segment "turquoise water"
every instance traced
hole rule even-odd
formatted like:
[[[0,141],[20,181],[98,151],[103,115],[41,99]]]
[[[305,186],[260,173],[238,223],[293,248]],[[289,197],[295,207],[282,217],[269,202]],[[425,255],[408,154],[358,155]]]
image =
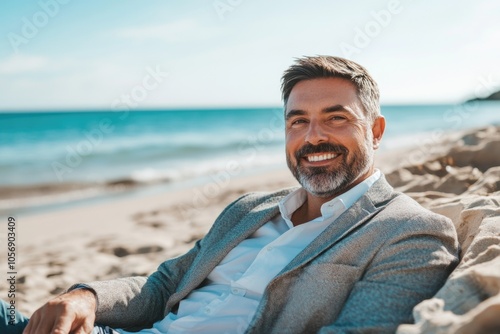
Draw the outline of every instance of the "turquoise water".
[[[104,182],[114,180],[132,179],[151,182],[157,179],[180,179],[208,173],[224,167],[224,162],[229,159],[239,159],[241,163],[247,166],[279,162],[274,153],[281,152],[283,140],[282,109],[240,109],[231,110],[136,111],[126,114],[114,112],[29,113],[23,114],[0,114],[0,119],[2,130],[0,136],[0,185],[48,184],[70,182]],[[266,161],[258,161],[253,158],[255,152],[263,153],[261,158]]]
[[[9,190],[20,188],[27,190],[31,188],[50,190],[67,186],[78,187],[83,185],[148,184],[169,183],[206,176],[224,170],[245,171],[285,165],[284,152],[284,125],[281,108],[263,108],[259,109],[219,109],[116,112],[0,113],[0,187]],[[422,105],[382,106],[382,112],[387,120],[387,126],[381,150],[387,150],[416,143],[434,130],[451,131],[500,123],[500,103],[477,103],[472,105]],[[0,201],[11,196],[9,191],[0,196]]]

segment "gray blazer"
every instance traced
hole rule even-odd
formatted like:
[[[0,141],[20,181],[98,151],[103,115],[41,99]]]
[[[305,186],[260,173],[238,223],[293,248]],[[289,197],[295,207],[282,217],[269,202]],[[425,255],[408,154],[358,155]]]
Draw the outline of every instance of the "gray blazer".
[[[246,333],[393,333],[399,324],[412,322],[412,309],[417,303],[434,295],[458,262],[458,244],[455,230],[451,220],[427,210],[404,194],[395,192],[382,176],[352,207],[345,212],[285,267],[269,284]],[[278,213],[278,202],[294,189],[287,189],[272,193],[254,193],[245,195],[231,204],[221,213],[208,233],[186,254],[162,263],[150,277],[135,277],[88,283],[98,294],[97,322],[113,327],[134,329],[147,328],[176,308],[177,304],[203,281],[228,252]],[[236,334],[246,329],[235,329]]]

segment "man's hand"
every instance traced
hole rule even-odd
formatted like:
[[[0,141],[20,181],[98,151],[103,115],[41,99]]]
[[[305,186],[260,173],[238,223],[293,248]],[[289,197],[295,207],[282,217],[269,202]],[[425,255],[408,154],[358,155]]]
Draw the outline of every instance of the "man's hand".
[[[77,289],[57,297],[50,301],[33,313],[23,334],[88,334],[92,332],[94,325],[95,318],[96,300],[95,296],[91,291],[84,289]]]

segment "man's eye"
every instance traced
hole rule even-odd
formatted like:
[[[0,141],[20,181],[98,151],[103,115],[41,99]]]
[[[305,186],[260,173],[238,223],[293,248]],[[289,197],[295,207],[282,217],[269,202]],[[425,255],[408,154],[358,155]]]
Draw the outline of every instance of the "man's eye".
[[[333,116],[329,119],[336,121],[339,121],[347,119],[343,116]]]
[[[292,125],[306,123],[306,120],[302,119],[297,119],[293,121],[292,121],[291,125],[292,123]]]

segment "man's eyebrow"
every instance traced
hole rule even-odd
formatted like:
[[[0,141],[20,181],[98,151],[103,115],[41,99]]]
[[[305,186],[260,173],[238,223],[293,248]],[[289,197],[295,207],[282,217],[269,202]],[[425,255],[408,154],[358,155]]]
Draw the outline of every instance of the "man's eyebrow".
[[[324,113],[336,112],[338,111],[351,112],[342,105],[338,104],[336,105],[324,108],[322,111]]]
[[[291,117],[298,116],[306,115],[306,112],[304,110],[298,109],[292,109],[286,113],[285,120],[287,120],[291,118]]]
[[[322,110],[323,113],[339,112],[344,112],[351,113],[351,111],[345,108],[343,105],[339,104],[327,107]],[[301,109],[292,109],[286,113],[286,115],[285,119],[287,120],[295,116],[302,116],[307,114],[307,112]]]

